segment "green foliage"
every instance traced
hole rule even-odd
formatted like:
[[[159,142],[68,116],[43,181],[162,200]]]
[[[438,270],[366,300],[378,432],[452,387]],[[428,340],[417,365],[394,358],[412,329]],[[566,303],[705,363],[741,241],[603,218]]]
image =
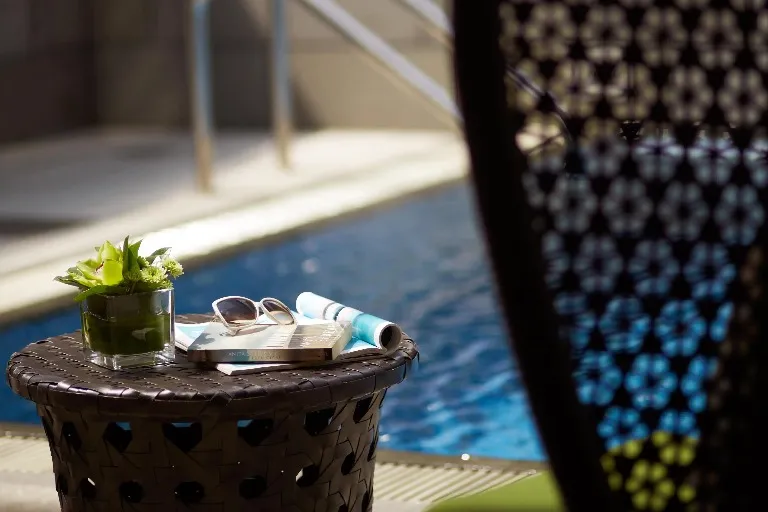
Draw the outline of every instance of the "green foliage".
[[[95,249],[97,257],[77,262],[75,266],[68,269],[65,275],[55,277],[56,281],[78,288],[79,292],[75,297],[75,301],[81,301],[92,295],[123,295],[146,292],[173,287],[171,280],[183,275],[183,266],[170,256],[170,248],[161,248],[146,256],[139,255],[141,240],[131,244],[127,236],[120,248],[107,241]]]

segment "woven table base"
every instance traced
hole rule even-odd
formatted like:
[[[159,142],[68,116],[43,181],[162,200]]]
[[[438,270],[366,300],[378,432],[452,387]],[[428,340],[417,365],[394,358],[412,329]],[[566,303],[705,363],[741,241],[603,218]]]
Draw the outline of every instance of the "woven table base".
[[[63,512],[102,511],[169,512],[173,510],[211,512],[264,511],[328,512],[369,512],[372,507],[374,465],[381,403],[388,388],[403,382],[418,353],[415,343],[404,335],[395,350],[383,356],[296,369],[231,376],[189,363],[180,352],[173,363],[128,371],[113,371],[85,362],[80,331],[34,342],[12,356],[6,369],[8,384],[16,394],[35,403],[51,448],[56,485]],[[190,322],[210,321],[210,315],[179,315],[177,321]]]
[[[372,509],[373,477],[380,408],[385,392],[381,391],[359,400],[311,411],[277,411],[270,415],[253,418],[208,420],[170,423],[143,418],[116,421],[84,416],[62,409],[43,406],[37,407],[50,443],[57,489],[63,511],[154,511],[183,510],[228,512],[235,511],[367,512]]]

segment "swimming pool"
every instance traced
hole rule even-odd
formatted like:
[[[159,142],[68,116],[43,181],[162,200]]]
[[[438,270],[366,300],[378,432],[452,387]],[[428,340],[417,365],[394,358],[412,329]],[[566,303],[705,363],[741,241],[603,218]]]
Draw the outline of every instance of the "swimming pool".
[[[311,291],[400,324],[420,345],[421,365],[406,382],[390,390],[383,408],[380,443],[385,448],[448,455],[466,454],[521,460],[544,460],[544,456],[527,404],[526,397],[507,344],[504,327],[492,289],[492,282],[466,184],[427,193],[399,204],[379,209],[303,234],[195,269],[177,281],[177,312],[209,312],[211,300],[224,295],[273,296],[292,304],[301,291]],[[4,360],[26,343],[80,328],[76,307],[0,329],[0,352]],[[0,421],[38,422],[33,403],[17,398],[5,384],[0,387]]]

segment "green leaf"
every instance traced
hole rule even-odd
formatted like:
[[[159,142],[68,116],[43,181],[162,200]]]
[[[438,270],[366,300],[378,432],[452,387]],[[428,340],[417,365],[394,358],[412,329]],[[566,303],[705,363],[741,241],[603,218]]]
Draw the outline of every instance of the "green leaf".
[[[100,281],[102,279],[95,273],[95,269],[93,269],[84,263],[79,261],[75,269],[80,272],[72,272],[76,274],[78,273],[81,274],[90,280]]]
[[[109,260],[121,261],[121,251],[114,246],[111,242],[105,241],[101,247],[99,251],[99,255],[98,260],[100,263]]]
[[[138,252],[138,246],[133,245],[131,246],[130,246],[128,251],[132,256],[134,261],[138,264],[139,253]]]
[[[67,277],[73,280],[78,283],[84,287],[88,288],[94,286],[102,284],[100,280],[90,279],[80,273],[72,273],[70,272]]]
[[[58,276],[53,279],[56,281],[67,285],[74,286],[82,290],[88,289],[87,287],[81,284],[69,276]]]
[[[92,270],[96,270],[99,268],[100,264],[96,259],[91,258],[89,259],[78,262],[78,266],[79,268],[82,264],[83,265]]]
[[[140,270],[138,260],[138,254],[134,252],[128,242],[128,237],[126,237],[124,243],[122,270],[122,276],[128,280],[132,274],[134,274]]]
[[[138,255],[142,240],[138,240],[138,241],[134,243],[129,246],[130,250],[134,252],[134,254]]]
[[[153,264],[156,258],[161,257],[168,253],[169,252],[171,248],[169,247],[165,247],[156,250],[146,258],[149,263]]]
[[[166,279],[164,280],[155,281],[151,282],[143,281],[137,282],[135,286],[133,291],[137,293],[154,291],[162,289],[171,288],[173,283]]]
[[[102,270],[102,283],[109,286],[119,284],[123,279],[123,264],[117,261],[112,260],[108,260],[104,262]]]
[[[111,286],[107,285],[99,285],[83,291],[75,296],[75,300],[80,301],[93,295],[105,295],[109,296],[124,295],[129,294],[129,289],[122,285],[115,285]]]
[[[98,285],[100,286],[95,286],[83,291],[75,296],[74,300],[79,302],[85,299],[90,296],[100,294],[108,291],[111,287],[107,285]]]
[[[125,237],[121,244],[114,245],[109,241],[105,241],[101,246],[95,247],[96,257],[78,261],[75,266],[68,269],[65,275],[58,276],[53,280],[76,287],[81,291],[75,299],[81,301],[95,294],[108,295],[124,295],[140,291],[172,287],[170,278],[175,278],[183,273],[182,266],[167,256],[171,247],[160,248],[146,258],[139,255],[142,239],[131,243],[129,237]],[[156,266],[158,258],[162,258],[162,266]]]

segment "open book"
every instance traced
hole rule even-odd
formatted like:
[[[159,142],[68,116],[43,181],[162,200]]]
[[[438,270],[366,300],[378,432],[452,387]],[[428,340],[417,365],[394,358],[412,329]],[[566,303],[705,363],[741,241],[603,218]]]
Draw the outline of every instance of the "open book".
[[[384,355],[398,346],[400,339],[386,339],[382,342],[375,337],[364,336],[365,340],[353,336],[335,359],[323,361],[306,361],[285,363],[279,362],[229,363],[215,363],[215,368],[228,375],[235,375],[253,373],[274,370],[281,370],[316,366],[348,360],[352,360],[369,357],[373,355]],[[185,352],[197,340],[209,330],[210,322],[202,323],[186,323],[175,322],[175,331],[176,347]],[[306,325],[327,324],[328,320],[310,318],[300,314],[294,313],[299,326]]]

